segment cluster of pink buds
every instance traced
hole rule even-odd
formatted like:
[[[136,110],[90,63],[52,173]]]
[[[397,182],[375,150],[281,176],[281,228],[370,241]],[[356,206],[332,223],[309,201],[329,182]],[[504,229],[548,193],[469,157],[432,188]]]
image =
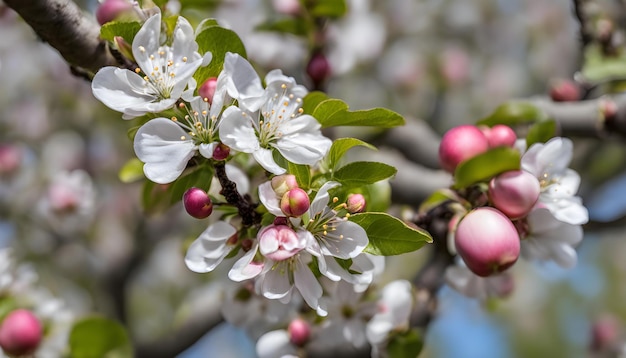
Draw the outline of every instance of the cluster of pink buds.
[[[283,175],[279,175],[272,178],[271,185],[275,193],[280,199],[280,210],[288,217],[299,217],[308,211],[310,204],[310,200],[307,192],[299,187],[295,176],[290,174]]]
[[[457,252],[471,271],[478,276],[485,277],[503,272],[513,265],[520,256],[520,236],[524,236],[523,228],[525,218],[537,204],[541,190],[539,180],[531,173],[521,170],[514,170],[505,172],[491,179],[487,188],[488,206],[475,208],[468,213],[452,226],[454,231],[454,245]],[[452,129],[445,134],[442,140],[439,153],[442,167],[452,173],[460,163],[493,148],[505,146],[513,147],[517,138],[515,133],[509,126],[497,125],[489,128],[470,125],[463,125]]]
[[[439,151],[439,158],[442,168],[447,171],[453,173],[458,165],[462,162],[472,158],[492,148],[503,146],[513,147],[517,138],[516,134],[510,127],[503,125],[496,125],[492,127],[468,125],[462,125],[453,128],[445,133],[440,144]]]

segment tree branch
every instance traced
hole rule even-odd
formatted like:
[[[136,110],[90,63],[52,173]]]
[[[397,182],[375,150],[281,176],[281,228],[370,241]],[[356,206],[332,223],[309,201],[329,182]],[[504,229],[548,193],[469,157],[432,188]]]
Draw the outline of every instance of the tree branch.
[[[94,73],[104,66],[117,66],[117,62],[108,50],[107,43],[99,39],[99,27],[93,19],[85,15],[79,7],[71,0],[3,0],[7,5],[18,13],[33,29],[40,38],[59,51],[65,60],[72,65]]]

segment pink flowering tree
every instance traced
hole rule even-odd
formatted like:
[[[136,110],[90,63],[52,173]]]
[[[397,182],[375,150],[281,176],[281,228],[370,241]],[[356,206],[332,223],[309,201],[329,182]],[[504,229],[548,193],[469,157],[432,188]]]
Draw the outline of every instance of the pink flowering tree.
[[[492,66],[482,57],[500,46],[489,31],[482,5],[416,5],[406,1],[276,0],[267,3],[104,0],[97,3],[66,0],[5,0],[0,5],[0,27],[16,45],[0,47],[0,74],[7,77],[0,142],[0,192],[3,246],[12,246],[0,252],[0,347],[5,356],[68,357],[171,357],[192,352],[203,336],[216,337],[223,322],[244,332],[253,357],[365,356],[398,358],[437,354],[437,345],[429,346],[430,329],[446,311],[446,291],[479,303],[484,310],[508,299],[524,307],[540,299],[515,293],[527,286],[535,270],[570,272],[585,266],[583,230],[599,236],[607,226],[622,227],[623,210],[602,226],[585,204],[624,169],[622,137],[626,134],[626,100],[621,92],[626,74],[623,24],[626,12],[599,1],[574,1],[563,8],[527,0],[525,18],[548,22],[559,19],[578,26],[561,31],[580,38],[552,57],[550,50],[531,48],[562,65],[564,52],[571,50],[566,70],[535,57],[527,71],[551,87],[515,93],[529,75],[496,55]],[[598,356],[626,354],[625,341],[620,335],[619,310],[606,303],[610,318],[590,319],[583,352]],[[458,31],[458,38],[433,46],[437,25]],[[34,45],[24,34],[33,32],[47,44]],[[43,67],[47,56],[56,56],[54,65]],[[561,46],[565,40],[557,38],[547,42]],[[506,19],[507,9],[496,9]]]

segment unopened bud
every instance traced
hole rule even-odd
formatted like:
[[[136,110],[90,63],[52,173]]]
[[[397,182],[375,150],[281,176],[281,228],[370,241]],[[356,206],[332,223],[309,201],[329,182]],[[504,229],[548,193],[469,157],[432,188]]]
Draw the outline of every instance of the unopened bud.
[[[491,180],[489,184],[489,197],[494,206],[510,218],[515,219],[520,218],[528,214],[538,200],[540,193],[540,184],[536,177],[528,172],[516,170],[518,171],[509,171],[499,175]]]
[[[219,161],[227,159],[230,153],[230,147],[222,143],[219,143],[214,149],[213,151],[212,158]]]
[[[520,253],[520,240],[517,232],[513,224],[506,216],[496,209],[488,207],[481,207],[470,212],[458,224],[455,234],[455,245],[458,253],[472,272],[479,276],[486,277],[506,270],[516,262]]]
[[[595,352],[599,352],[607,350],[619,342],[621,331],[619,323],[615,317],[606,315],[593,322],[591,329],[591,340],[590,349]]]
[[[273,224],[276,225],[288,225],[289,221],[288,221],[287,217],[281,216],[277,216],[279,217],[275,217]]]
[[[320,53],[315,53],[311,58],[306,68],[306,72],[313,82],[315,87],[319,87],[331,74],[331,69],[330,64],[324,54]]]
[[[24,309],[17,309],[8,314],[0,326],[0,346],[5,353],[12,356],[24,356],[33,354],[39,345],[42,339],[43,333],[42,325],[37,317],[31,311]]]
[[[485,126],[486,127],[479,127],[487,139],[490,148],[503,147],[501,146],[510,147],[514,147],[517,137],[513,129],[505,125],[498,124],[490,128]]]
[[[306,240],[301,239],[294,230],[288,226],[282,225],[271,225],[262,229],[258,234],[259,250],[261,254],[270,259],[276,261],[282,261],[292,257],[302,250],[306,245]]]
[[[132,50],[132,46],[125,41],[121,36],[114,36],[114,41],[117,47],[117,50],[125,57],[130,60],[135,61],[134,54],[133,56]]]
[[[199,219],[203,219],[211,215],[213,207],[212,201],[209,196],[205,191],[199,188],[193,187],[185,192],[183,196],[183,203],[186,210],[188,214],[195,218]]]
[[[298,15],[301,11],[301,5],[299,0],[272,0],[272,4],[276,12],[281,13],[287,15]]]
[[[22,153],[19,147],[12,145],[4,144],[0,146],[0,175],[13,173],[20,167],[22,160]]]
[[[310,200],[307,193],[303,189],[299,188],[293,188],[285,193],[282,197],[280,204],[280,207],[283,213],[287,216],[294,217],[298,217],[306,213],[309,208],[310,204]]]
[[[456,168],[460,163],[488,150],[489,146],[487,138],[478,127],[471,125],[462,125],[453,128],[446,132],[442,138],[439,148],[439,159],[442,166],[446,171],[453,173]]]
[[[290,322],[288,327],[288,331],[291,343],[297,346],[302,346],[309,340],[311,333],[311,328],[309,323],[301,318],[297,318]]]
[[[214,77],[208,79],[199,87],[198,92],[198,93],[201,98],[206,100],[210,104],[212,104],[214,95],[216,91],[217,85],[217,79]]]
[[[112,21],[116,19],[123,14],[130,12],[133,8],[133,5],[129,1],[123,0],[106,0],[101,3],[96,11],[96,18],[99,24],[102,25],[108,22]]]
[[[366,205],[366,201],[364,196],[361,194],[356,193],[358,194],[349,194],[347,198],[347,202],[346,203],[348,212],[353,213],[358,213],[364,211]]]
[[[299,187],[295,176],[290,174],[281,175],[275,176],[271,179],[271,185],[273,189],[278,197],[282,197],[286,192],[294,188],[298,188]]]
[[[556,102],[577,101],[581,99],[581,90],[578,84],[570,80],[557,80],[552,86],[550,90],[550,96],[552,100]]]

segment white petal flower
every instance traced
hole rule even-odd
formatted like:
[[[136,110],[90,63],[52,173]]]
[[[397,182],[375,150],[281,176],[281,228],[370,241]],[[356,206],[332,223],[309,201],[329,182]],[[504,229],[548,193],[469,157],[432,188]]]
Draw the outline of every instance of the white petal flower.
[[[573,156],[573,142],[567,138],[555,137],[545,143],[534,143],[522,157],[521,162],[522,169],[534,175],[540,181],[541,192],[538,203],[549,209],[558,220],[574,225],[580,225],[588,222],[588,211],[582,204],[582,200],[576,196],[580,182],[580,177],[574,170],[567,168]]]
[[[267,87],[263,90],[258,79],[245,59],[231,54],[225,58],[225,72],[228,67],[233,74],[227,86],[229,95],[239,101],[241,109],[228,111],[223,114],[224,120],[220,130],[220,139],[227,145],[239,151],[251,154],[268,171],[275,174],[283,174],[286,170],[277,165],[272,156],[272,149],[278,150],[288,161],[298,164],[314,165],[327,154],[332,142],[321,134],[321,125],[311,115],[302,115],[302,98],[307,92],[303,86],[297,84],[293,78],[285,76],[278,70],[271,71],[266,78]],[[236,76],[240,71],[246,75]]]
[[[521,253],[523,257],[530,260],[553,261],[563,268],[571,268],[575,266],[577,262],[577,256],[575,248],[581,241],[583,237],[583,231],[581,226],[569,224],[558,220],[548,209],[542,208],[532,210],[527,219],[529,235],[521,241]]]
[[[403,280],[391,281],[382,289],[382,296],[378,303],[378,311],[367,324],[366,330],[367,340],[374,346],[382,343],[386,340],[387,336],[392,330],[401,329],[408,329],[409,323],[409,318],[412,308],[413,298],[412,287],[409,281]]]
[[[138,72],[112,67],[106,67],[97,72],[92,82],[92,90],[95,97],[110,108],[123,113],[123,118],[128,119],[148,113],[156,113],[172,107],[183,94],[185,88],[189,85],[193,75],[203,62],[202,56],[197,52],[198,46],[195,41],[192,27],[185,18],[179,17],[173,33],[173,39],[171,47],[160,43],[161,35],[161,17],[160,13],[148,18],[133,40],[132,50],[139,67]]]
[[[272,358],[297,357],[297,349],[290,341],[289,333],[285,330],[276,330],[268,332],[259,338],[256,345],[256,351],[259,358]]]
[[[218,221],[207,228],[189,247],[185,258],[185,262],[188,268],[192,271],[200,273],[205,273],[214,270],[230,252],[232,247],[227,244],[228,239],[236,233],[236,229],[231,225],[222,221]]]
[[[468,297],[475,298],[479,300],[484,300],[491,297],[504,297],[508,295],[513,288],[513,278],[508,271],[487,277],[480,277],[472,272],[459,257],[456,265],[452,265],[447,268],[445,274],[446,283],[452,288],[464,295]]]

